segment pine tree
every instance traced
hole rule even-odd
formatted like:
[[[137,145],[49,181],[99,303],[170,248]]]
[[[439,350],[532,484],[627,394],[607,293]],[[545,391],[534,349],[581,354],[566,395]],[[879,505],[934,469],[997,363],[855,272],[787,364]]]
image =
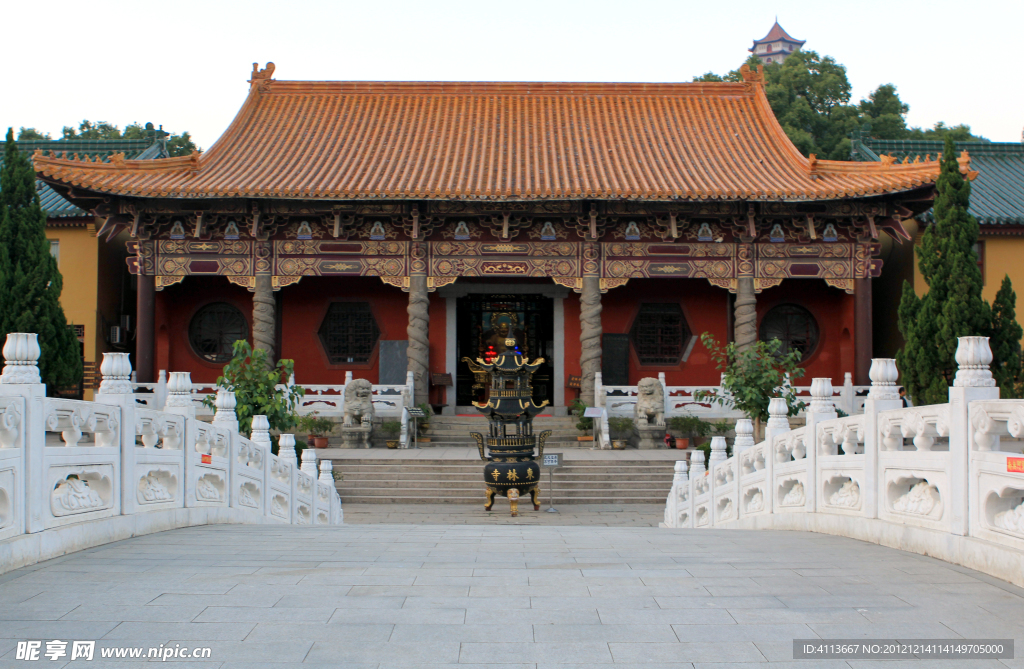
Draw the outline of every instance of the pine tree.
[[[1005,398],[1020,398],[1024,392],[1024,372],[1022,374],[1021,341],[1024,331],[1016,319],[1015,312],[1016,297],[1009,277],[1006,275],[992,305],[990,337],[990,344],[993,354],[992,372],[1000,389],[1000,397]]]
[[[918,253],[919,268],[929,290],[919,301],[910,285],[905,285],[899,312],[899,327],[907,343],[896,357],[909,393],[917,404],[945,403],[957,368],[955,357],[959,337],[989,333],[991,320],[989,304],[981,298],[982,279],[974,246],[980,233],[978,223],[968,212],[971,185],[960,172],[953,140],[947,136],[937,186],[937,196],[933,206],[934,222],[925,232]]]
[[[36,187],[35,173],[28,158],[20,153],[14,140],[13,130],[7,132],[3,167],[0,171],[0,343],[11,332],[37,332],[41,351],[39,366],[42,379],[52,391],[61,387],[77,385],[83,374],[78,340],[68,325],[59,300],[62,289],[62,279],[55,260],[51,254],[45,232],[46,214],[42,209]]]

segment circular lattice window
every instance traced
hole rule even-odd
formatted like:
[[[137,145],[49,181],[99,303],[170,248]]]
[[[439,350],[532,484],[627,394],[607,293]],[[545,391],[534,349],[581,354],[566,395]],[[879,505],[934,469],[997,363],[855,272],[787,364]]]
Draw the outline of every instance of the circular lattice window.
[[[774,307],[762,318],[759,335],[760,340],[767,342],[777,338],[782,344],[776,353],[781,356],[795,350],[801,352],[800,362],[805,361],[816,349],[819,339],[819,329],[816,321],[808,310],[795,304],[785,304]]]
[[[192,319],[189,328],[189,341],[195,353],[209,362],[222,363],[231,359],[234,341],[248,339],[248,323],[240,310],[227,303],[212,303],[199,310]]]

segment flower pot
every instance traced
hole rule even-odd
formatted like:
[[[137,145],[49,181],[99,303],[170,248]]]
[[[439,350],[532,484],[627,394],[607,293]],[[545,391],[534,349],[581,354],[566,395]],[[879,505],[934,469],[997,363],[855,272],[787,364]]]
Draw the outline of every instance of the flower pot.
[[[612,440],[612,448],[615,450],[624,450],[626,447],[626,441],[622,440]]]
[[[387,448],[392,449],[397,449],[400,445],[400,441],[398,440],[390,440],[386,441]]]
[[[578,436],[577,439],[580,442],[591,441],[595,440],[593,436]]]
[[[689,444],[689,438],[675,438],[675,445],[677,449],[684,449],[688,448]]]
[[[328,437],[317,436],[313,438],[313,443],[314,447],[319,449],[323,449],[328,447],[329,441]]]

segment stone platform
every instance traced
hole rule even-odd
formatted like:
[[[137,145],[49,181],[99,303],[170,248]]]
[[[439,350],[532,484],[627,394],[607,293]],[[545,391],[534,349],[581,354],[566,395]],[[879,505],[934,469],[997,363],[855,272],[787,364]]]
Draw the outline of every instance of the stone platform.
[[[357,525],[309,527],[283,525],[198,527],[154,534],[87,550],[0,576],[0,667],[64,667],[66,660],[15,661],[18,640],[96,640],[96,659],[66,666],[130,668],[157,664],[99,659],[102,649],[133,647],[211,648],[205,660],[168,662],[167,666],[219,669],[321,668],[362,669],[501,667],[520,669],[577,669],[611,666],[651,669],[718,669],[770,667],[1020,667],[1021,661],[926,660],[894,662],[793,661],[793,639],[858,639],[1015,638],[1018,650],[1024,640],[1024,590],[977,572],[913,554],[845,538],[800,532],[584,527],[536,527],[461,525]]]
[[[476,447],[430,447],[418,449],[374,449],[366,450],[324,449],[316,451],[318,458],[332,460],[335,472],[343,477],[337,487],[345,504],[421,504],[484,504],[483,464]],[[552,448],[545,451],[563,453],[563,466],[553,472],[550,490],[548,472],[542,468],[541,482],[541,501],[546,506],[553,490],[556,504],[618,504],[661,505],[662,510],[671,485],[674,464],[686,451],[672,450],[636,451],[593,450],[585,448]],[[495,507],[507,511],[507,502]]]

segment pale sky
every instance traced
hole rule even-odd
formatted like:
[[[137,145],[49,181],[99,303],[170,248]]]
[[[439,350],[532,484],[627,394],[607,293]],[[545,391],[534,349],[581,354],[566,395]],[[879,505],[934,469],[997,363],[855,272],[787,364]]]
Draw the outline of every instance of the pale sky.
[[[277,80],[656,81],[687,81],[708,70],[723,73],[743,63],[753,39],[765,36],[775,18],[794,38],[808,41],[805,47],[846,65],[855,103],[882,83],[893,83],[909,107],[908,124],[930,128],[937,121],[969,124],[974,132],[995,141],[1020,141],[1024,122],[1024,92],[1018,62],[1024,31],[1023,0],[863,0],[853,3],[793,0],[762,1],[622,0],[519,0],[507,3],[461,0],[370,2],[295,0],[289,2],[198,0],[137,2],[51,0],[45,3],[5,2],[0,47],[6,82],[0,108],[0,128],[33,126],[59,139],[61,127],[87,119],[124,125],[151,121],[173,132],[190,131],[198,145],[207,149],[225,130],[246,97],[252,62],[275,62]]]

